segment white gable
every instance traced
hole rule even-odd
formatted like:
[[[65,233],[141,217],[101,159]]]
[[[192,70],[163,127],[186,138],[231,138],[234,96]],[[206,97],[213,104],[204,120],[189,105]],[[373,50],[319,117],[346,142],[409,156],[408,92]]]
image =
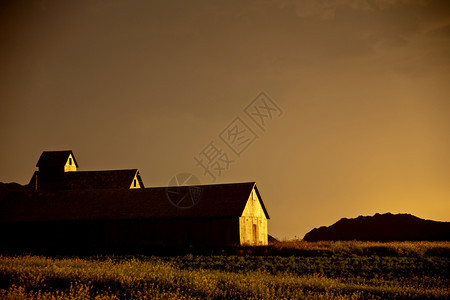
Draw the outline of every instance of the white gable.
[[[254,246],[263,245],[268,245],[267,217],[265,213],[261,204],[261,200],[258,195],[254,186],[248,199],[242,214],[239,219],[239,223],[240,245],[250,245]]]
[[[253,188],[245,207],[241,216],[262,217],[266,218],[266,216],[263,209],[259,198],[257,193],[256,192],[255,188]]]
[[[77,171],[76,163],[75,162],[72,156],[72,154],[69,154],[69,156],[64,167],[64,171],[66,172]]]
[[[138,181],[137,176],[138,172],[137,171],[131,183],[130,188],[131,189],[137,189],[141,188],[140,184],[139,183],[139,179]]]

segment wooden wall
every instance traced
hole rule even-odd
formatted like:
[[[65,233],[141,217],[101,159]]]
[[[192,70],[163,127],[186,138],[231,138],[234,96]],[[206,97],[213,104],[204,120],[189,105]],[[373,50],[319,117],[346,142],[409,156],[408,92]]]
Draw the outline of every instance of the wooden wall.
[[[239,218],[240,238],[240,244],[243,245],[255,246],[268,244],[268,238],[267,219],[256,192],[254,188],[248,200],[241,217]]]
[[[28,223],[24,222],[18,223],[0,223],[0,248],[18,247],[27,248],[40,247],[52,249],[83,248],[125,248],[158,246],[207,247],[239,246],[239,218],[200,218],[198,219],[159,219],[139,220],[83,221],[44,222]]]

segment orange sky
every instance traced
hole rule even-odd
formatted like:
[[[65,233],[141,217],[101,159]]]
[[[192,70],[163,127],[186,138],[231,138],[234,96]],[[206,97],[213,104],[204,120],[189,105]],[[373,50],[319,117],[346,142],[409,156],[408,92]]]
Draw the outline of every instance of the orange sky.
[[[269,232],[279,238],[301,237],[312,228],[333,223],[341,218],[388,212],[405,212],[429,219],[450,221],[450,1],[375,0],[300,1],[3,1],[0,7],[0,139],[0,181],[27,183],[42,150],[73,150],[82,170],[139,168],[146,187],[166,185],[175,174],[182,172],[194,173],[204,185],[212,182],[195,163],[194,159],[212,141],[235,162],[217,178],[216,183],[247,181],[257,182],[271,217]],[[235,155],[218,137],[237,116],[259,137],[239,156]],[[265,132],[249,119],[243,110],[263,90],[282,110],[284,114],[269,121]]]

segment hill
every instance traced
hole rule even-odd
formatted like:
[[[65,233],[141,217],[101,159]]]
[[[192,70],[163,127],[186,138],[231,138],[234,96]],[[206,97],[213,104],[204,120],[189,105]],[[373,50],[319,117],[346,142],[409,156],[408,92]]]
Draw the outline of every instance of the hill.
[[[27,186],[21,185],[17,183],[6,183],[0,182],[0,201],[2,200],[4,196],[11,192],[14,192],[27,190]]]
[[[304,240],[309,241],[318,241],[322,240],[326,241],[349,240],[372,241],[450,241],[450,222],[441,222],[429,220],[425,220],[409,214],[390,214],[392,213],[380,214],[377,213],[373,216],[362,216],[352,219],[343,218],[334,224],[328,227],[324,226],[312,230],[304,236]]]

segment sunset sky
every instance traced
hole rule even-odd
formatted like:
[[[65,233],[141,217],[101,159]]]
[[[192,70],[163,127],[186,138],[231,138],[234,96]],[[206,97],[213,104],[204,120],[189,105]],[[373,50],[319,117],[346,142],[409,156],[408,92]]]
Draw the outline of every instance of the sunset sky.
[[[26,184],[30,180],[41,152],[45,150],[73,150],[81,170],[139,168],[145,187],[164,186],[178,173],[193,173],[203,185],[214,182],[196,162],[211,143],[232,161],[216,178],[216,183],[256,181],[270,215],[269,233],[279,238],[301,237],[312,228],[333,223],[341,218],[380,213],[410,213],[425,219],[450,221],[450,1],[376,0],[270,1],[2,1],[0,5],[0,181]],[[261,101],[260,92],[267,95],[266,102],[280,110],[266,111],[265,124],[261,128],[244,110]],[[251,135],[242,137],[238,156],[222,139],[237,123]]]

